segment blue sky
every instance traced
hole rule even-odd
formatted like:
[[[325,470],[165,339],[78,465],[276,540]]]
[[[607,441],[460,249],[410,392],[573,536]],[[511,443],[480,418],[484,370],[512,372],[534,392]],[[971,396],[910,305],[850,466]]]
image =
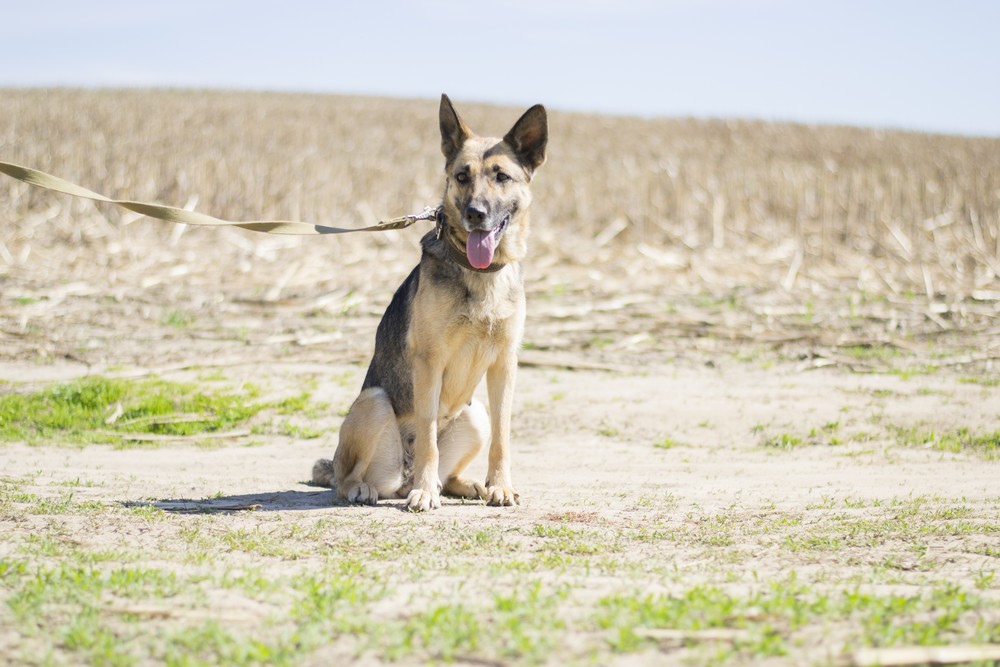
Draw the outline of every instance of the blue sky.
[[[738,117],[890,127],[1000,137],[1000,2],[959,0],[923,1],[697,0],[504,0],[500,2],[369,0],[348,2],[177,0],[171,2],[35,0],[4,5],[0,36],[0,86],[166,86],[308,91],[435,98],[443,91],[460,101],[482,101],[523,106],[540,101],[555,109],[661,116]]]

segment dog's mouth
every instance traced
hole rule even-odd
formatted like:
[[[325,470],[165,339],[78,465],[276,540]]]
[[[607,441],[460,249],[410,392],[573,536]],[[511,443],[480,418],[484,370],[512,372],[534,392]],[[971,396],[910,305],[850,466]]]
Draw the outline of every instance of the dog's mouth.
[[[467,242],[467,257],[471,265],[477,269],[484,269],[490,266],[493,262],[494,255],[500,239],[510,220],[509,214],[495,227],[489,230],[474,230],[470,232]]]

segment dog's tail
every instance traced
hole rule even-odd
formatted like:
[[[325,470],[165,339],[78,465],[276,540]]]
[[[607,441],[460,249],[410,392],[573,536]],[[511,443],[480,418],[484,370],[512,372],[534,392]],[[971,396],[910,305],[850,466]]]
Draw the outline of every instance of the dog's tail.
[[[313,466],[312,477],[313,484],[331,488],[335,488],[335,465],[333,459],[318,459]]]

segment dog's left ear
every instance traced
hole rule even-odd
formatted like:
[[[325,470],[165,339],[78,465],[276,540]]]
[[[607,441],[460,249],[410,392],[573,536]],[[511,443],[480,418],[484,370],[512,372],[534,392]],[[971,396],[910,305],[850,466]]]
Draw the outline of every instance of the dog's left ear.
[[[547,140],[547,114],[545,108],[541,105],[535,105],[525,112],[503,139],[506,143],[512,147],[519,161],[530,173],[534,171],[544,163]]]

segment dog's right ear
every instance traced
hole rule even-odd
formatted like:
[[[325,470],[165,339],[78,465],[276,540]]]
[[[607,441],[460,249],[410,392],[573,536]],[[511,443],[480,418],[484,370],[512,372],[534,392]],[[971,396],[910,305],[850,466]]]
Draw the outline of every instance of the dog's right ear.
[[[439,119],[442,143],[442,151],[446,159],[446,163],[450,164],[457,155],[467,139],[473,135],[471,131],[460,118],[454,109],[448,95],[442,94],[439,112]]]

